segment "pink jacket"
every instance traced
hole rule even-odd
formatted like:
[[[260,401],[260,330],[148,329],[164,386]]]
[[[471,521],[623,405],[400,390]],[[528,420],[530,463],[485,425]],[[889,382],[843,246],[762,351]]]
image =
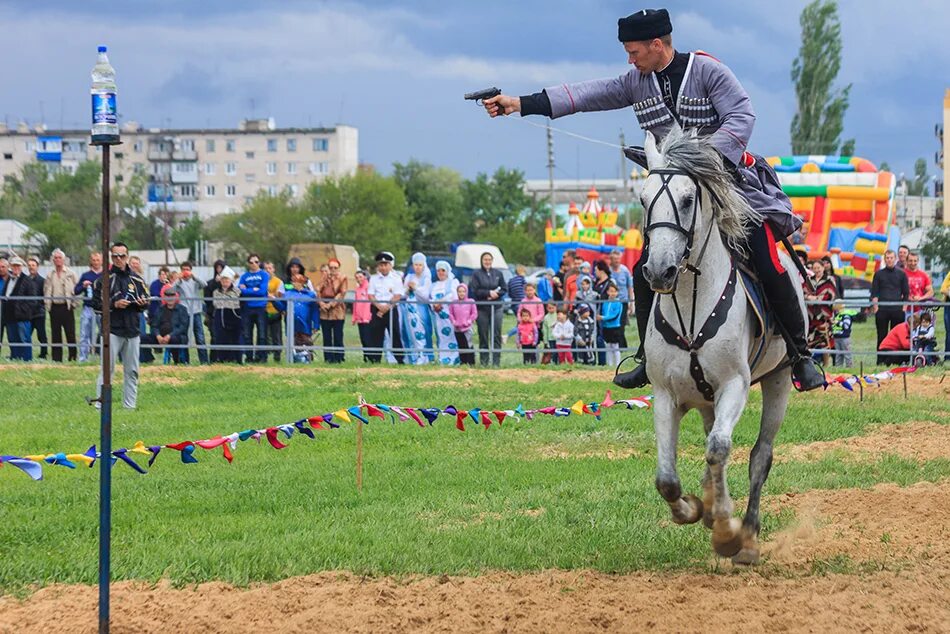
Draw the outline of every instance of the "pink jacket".
[[[370,322],[371,318],[371,312],[372,304],[365,302],[353,304],[353,311],[352,324],[365,324]],[[355,300],[368,300],[368,280],[364,280],[363,284],[359,286],[355,289]]]
[[[476,319],[477,315],[477,308],[473,299],[467,298],[457,303],[452,304],[448,306],[450,320],[456,332],[465,332],[469,330]]]
[[[537,327],[540,327],[545,315],[545,308],[539,297],[531,300],[524,300],[518,307],[515,315],[520,324],[520,316],[522,309],[527,309],[531,315],[532,320]]]

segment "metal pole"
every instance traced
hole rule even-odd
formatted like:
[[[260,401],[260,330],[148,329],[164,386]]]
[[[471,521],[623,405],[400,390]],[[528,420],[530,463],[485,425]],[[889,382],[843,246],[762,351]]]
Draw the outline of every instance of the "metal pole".
[[[547,163],[549,179],[549,194],[551,209],[550,220],[552,225],[552,229],[556,229],[556,219],[554,193],[554,171],[555,167],[552,132],[549,123],[547,129],[547,145],[548,163]]]
[[[490,321],[489,344],[489,363],[494,366],[495,356],[495,341],[494,337],[495,329],[495,304],[490,300],[488,300],[490,312]]]
[[[288,297],[285,321],[285,335],[284,339],[285,343],[285,361],[289,364],[294,363],[294,331],[295,309],[295,297]]]
[[[105,262],[101,278],[102,319],[100,331],[102,339],[101,355],[102,373],[102,385],[100,395],[100,503],[99,526],[99,568],[98,572],[99,598],[99,634],[108,634],[110,623],[111,492],[112,416],[112,385],[110,316],[111,310],[110,260]],[[109,211],[110,201],[110,145],[102,145],[102,252],[104,256],[111,253],[111,244]]]

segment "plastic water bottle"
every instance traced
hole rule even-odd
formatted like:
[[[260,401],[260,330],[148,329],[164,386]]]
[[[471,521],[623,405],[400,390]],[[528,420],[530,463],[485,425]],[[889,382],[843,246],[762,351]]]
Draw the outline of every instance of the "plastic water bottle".
[[[91,132],[93,144],[114,144],[119,142],[119,132],[117,118],[115,71],[108,59],[106,46],[98,46],[98,60],[91,73],[92,83],[91,91],[92,103],[92,128]]]

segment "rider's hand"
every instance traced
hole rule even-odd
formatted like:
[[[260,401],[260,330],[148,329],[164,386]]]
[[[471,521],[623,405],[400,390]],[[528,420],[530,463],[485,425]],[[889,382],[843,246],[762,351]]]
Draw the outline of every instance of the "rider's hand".
[[[521,111],[521,102],[520,97],[513,97],[505,95],[500,95],[483,101],[483,105],[488,113],[492,118],[502,115],[507,115],[519,112]]]

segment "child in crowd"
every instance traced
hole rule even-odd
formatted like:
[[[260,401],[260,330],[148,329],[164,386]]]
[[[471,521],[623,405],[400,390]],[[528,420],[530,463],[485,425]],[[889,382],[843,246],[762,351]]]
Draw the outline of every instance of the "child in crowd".
[[[835,306],[835,316],[832,327],[832,335],[834,339],[834,347],[836,352],[833,361],[834,366],[852,367],[853,361],[851,350],[851,337],[852,321],[856,311],[849,309],[845,309],[841,303]]]
[[[576,306],[577,316],[574,322],[575,339],[578,350],[578,360],[585,365],[594,365],[594,355],[592,350],[596,341],[596,322],[592,314],[590,306],[584,302]]]
[[[236,274],[230,267],[225,266],[218,276],[219,287],[214,290],[212,294],[213,311],[212,316],[212,328],[214,340],[216,344],[231,346],[236,346],[240,345],[241,319],[240,292],[234,285]],[[241,351],[236,348],[218,351],[212,361],[241,363]]]
[[[460,363],[464,365],[475,365],[475,353],[473,347],[473,325],[477,316],[477,308],[473,299],[468,297],[466,284],[459,284],[457,288],[458,303],[448,305],[449,318],[453,326],[459,350]]]
[[[557,320],[552,329],[552,337],[554,338],[559,363],[574,364],[574,359],[571,351],[574,341],[574,326],[568,319],[567,310],[562,308],[557,311]]]
[[[542,355],[541,363],[545,365],[552,362],[558,364],[558,359],[555,350],[555,342],[553,336],[553,328],[557,321],[557,308],[555,302],[550,302],[545,305],[546,311],[541,324],[542,337],[545,342],[545,346],[548,351]]]
[[[915,364],[920,365],[935,365],[937,360],[937,355],[932,354],[936,348],[936,337],[935,326],[932,311],[925,310],[920,312],[917,318],[917,324],[912,333],[912,348],[915,358]]]
[[[620,364],[620,347],[623,337],[622,325],[621,321],[624,304],[618,300],[619,292],[616,281],[610,280],[606,286],[607,300],[601,304],[601,310],[598,318],[602,323],[602,331],[607,350],[607,365],[615,367]]]
[[[519,320],[517,328],[518,338],[518,344],[523,352],[523,362],[526,364],[533,364],[537,362],[536,350],[538,345],[538,329],[533,320],[530,309],[522,308],[519,314]]]
[[[320,319],[316,293],[308,287],[308,280],[306,276],[296,272],[291,279],[291,288],[284,290],[283,296],[286,300],[275,302],[277,309],[284,313],[287,309],[287,300],[294,301],[294,363],[310,363],[313,359],[313,353],[310,349],[313,345],[313,334],[320,329]]]
[[[580,314],[580,307],[585,304],[589,307],[595,306],[595,302],[599,299],[598,293],[594,289],[590,275],[582,275],[579,279],[578,290],[575,299],[575,327],[577,327],[576,317]]]

